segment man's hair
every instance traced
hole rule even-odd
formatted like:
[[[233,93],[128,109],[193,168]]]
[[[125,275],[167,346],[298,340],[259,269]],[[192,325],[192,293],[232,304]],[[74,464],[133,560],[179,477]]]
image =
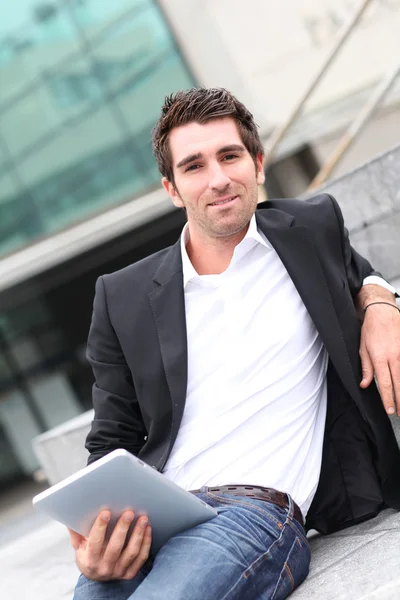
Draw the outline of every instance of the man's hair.
[[[174,184],[172,157],[169,145],[169,135],[172,129],[192,122],[204,124],[214,119],[230,117],[235,121],[242,141],[256,165],[256,158],[259,153],[263,154],[263,147],[258,132],[258,128],[250,111],[228,91],[223,88],[193,88],[189,90],[179,91],[166,97],[158,120],[153,130],[152,141],[153,151],[160,173]]]

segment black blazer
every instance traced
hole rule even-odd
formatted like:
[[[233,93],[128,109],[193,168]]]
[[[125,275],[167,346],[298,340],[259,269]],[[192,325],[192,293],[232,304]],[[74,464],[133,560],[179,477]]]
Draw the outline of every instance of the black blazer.
[[[353,303],[365,277],[375,273],[369,263],[351,248],[338,204],[330,195],[322,194],[306,201],[287,199],[266,201],[256,211],[257,223],[282,260],[317,328],[330,357],[328,371],[328,406],[321,471],[318,489],[307,517],[306,527],[328,533],[374,516],[385,506],[400,508],[400,454],[391,426],[374,383],[366,390],[360,389],[361,369],[359,354],[360,326]],[[181,253],[179,241],[174,245],[117,272],[98,278],[87,355],[95,375],[93,398],[95,416],[86,444],[92,462],[116,448],[126,449],[162,471],[175,441],[184,409],[187,383],[187,348]]]

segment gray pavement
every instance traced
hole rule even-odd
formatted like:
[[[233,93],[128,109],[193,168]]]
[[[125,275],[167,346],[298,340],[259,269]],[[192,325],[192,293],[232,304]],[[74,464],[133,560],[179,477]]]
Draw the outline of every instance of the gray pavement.
[[[0,563],[1,567],[0,586],[0,598],[10,600],[66,600],[72,598],[74,586],[78,576],[78,571],[75,565],[73,551],[69,544],[68,533],[64,526],[54,522],[43,525],[24,535],[0,547]]]
[[[47,483],[40,483],[33,481],[25,481],[7,490],[2,490],[0,497],[0,547],[41,526],[49,522],[46,518],[35,511],[32,506],[32,497],[43,490],[48,487]]]
[[[32,497],[48,485],[43,483],[28,482],[15,487],[0,496],[0,600],[58,600],[71,599],[78,572],[74,562],[74,554],[69,545],[69,540],[66,528],[35,511],[32,506]]]

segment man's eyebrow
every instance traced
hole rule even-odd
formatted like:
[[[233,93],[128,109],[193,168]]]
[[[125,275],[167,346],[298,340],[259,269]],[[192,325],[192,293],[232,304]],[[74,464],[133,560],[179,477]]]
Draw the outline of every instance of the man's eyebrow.
[[[242,153],[246,150],[244,146],[237,144],[230,144],[219,149],[217,153],[218,154],[223,154],[227,152],[238,152]]]
[[[217,155],[223,154],[227,152],[238,152],[242,153],[245,152],[245,147],[241,145],[237,144],[231,144],[221,148],[217,151]],[[197,153],[188,156],[184,158],[178,163],[177,162],[176,168],[181,168],[192,162],[200,159],[203,157],[202,153]]]
[[[176,168],[180,168],[196,160],[198,160],[204,156],[200,153],[196,153],[188,156],[181,160],[176,166]]]

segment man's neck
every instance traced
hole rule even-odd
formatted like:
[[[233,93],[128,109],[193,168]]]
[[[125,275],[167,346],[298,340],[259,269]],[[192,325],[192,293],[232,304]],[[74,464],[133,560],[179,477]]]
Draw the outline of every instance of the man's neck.
[[[247,233],[248,226],[245,229],[232,236],[226,237],[203,239],[195,236],[190,238],[186,246],[186,250],[189,258],[194,268],[199,275],[214,274],[219,274],[225,271],[231,262],[235,247],[241,242]]]

